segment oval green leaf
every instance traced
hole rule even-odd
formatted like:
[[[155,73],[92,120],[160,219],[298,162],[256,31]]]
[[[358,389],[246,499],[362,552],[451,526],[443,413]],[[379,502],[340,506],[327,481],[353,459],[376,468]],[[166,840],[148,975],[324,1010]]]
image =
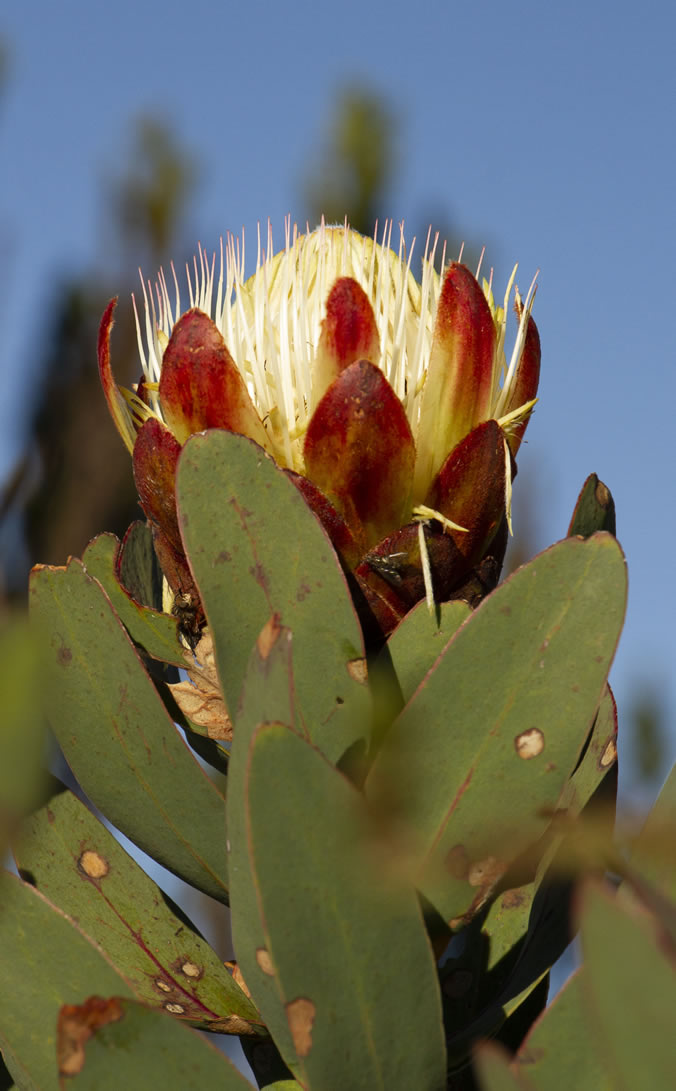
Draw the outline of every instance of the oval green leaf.
[[[386,736],[365,786],[372,803],[407,829],[417,863],[420,888],[447,922],[459,927],[484,904],[512,861],[542,834],[588,734],[597,709],[623,621],[626,598],[626,568],[616,539],[601,533],[587,540],[567,539],[540,555],[504,582],[457,631]]]
[[[39,567],[31,573],[31,610],[46,635],[45,676],[50,721],[68,763],[88,796],[110,821],[151,856],[191,884],[227,903],[225,831],[225,800],[197,763],[176,729],[127,634],[99,583],[86,573],[81,562],[73,559],[65,569]]]
[[[415,892],[392,864],[369,824],[363,797],[312,745],[281,724],[264,724],[257,729],[251,742],[245,788],[248,845],[265,945],[261,950],[238,952],[252,995],[258,1000],[256,985],[262,974],[272,980],[277,994],[272,1004],[269,989],[260,996],[261,1011],[288,1066],[304,1087],[440,1088],[445,1086],[446,1064],[436,967]],[[293,1048],[287,1053],[289,1034]]]
[[[88,1003],[62,1013],[59,1022],[59,1046],[64,1065],[68,1066],[62,1086],[80,1091],[117,1091],[121,1088],[174,1088],[183,1091],[250,1091],[251,1085],[226,1056],[203,1037],[169,1016],[127,999],[90,997]]]
[[[37,1088],[41,1091],[58,1091],[56,1044],[57,1017],[62,1004],[81,1004],[94,992],[131,998],[131,991],[125,981],[108,963],[101,953],[77,928],[74,923],[31,887],[8,873],[1,873],[0,879],[0,1047],[10,1072],[20,1088]]]
[[[103,950],[113,965],[122,973],[139,1000],[158,1008],[171,1010],[180,1018],[204,1028],[225,1033],[256,1033],[257,1011],[204,939],[173,911],[165,895],[83,803],[57,783],[57,791],[42,809],[25,821],[14,855],[21,872],[54,904],[78,922],[79,928]]]
[[[365,683],[363,638],[341,567],[329,540],[295,486],[255,442],[220,430],[191,437],[181,454],[177,474],[177,500],[183,541],[213,635],[220,680],[228,709],[234,716],[252,647],[265,623],[273,614],[294,633],[298,725],[332,761],[336,761],[368,732],[369,695]]]

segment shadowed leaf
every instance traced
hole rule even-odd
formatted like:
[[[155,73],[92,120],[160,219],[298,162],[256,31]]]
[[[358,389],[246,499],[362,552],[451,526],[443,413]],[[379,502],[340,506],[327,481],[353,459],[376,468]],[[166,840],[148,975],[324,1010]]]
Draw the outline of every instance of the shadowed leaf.
[[[672,946],[658,922],[638,906],[621,906],[615,897],[598,883],[589,883],[582,894],[580,923],[584,962],[583,984],[590,1028],[597,1037],[599,1051],[614,1076],[613,1088],[619,1091],[634,1091],[638,1088],[670,1088],[674,1083],[673,1019],[676,1008],[676,963]]]
[[[614,1091],[615,1086],[611,1073],[604,1067],[595,1036],[590,1030],[583,994],[583,977],[585,970],[581,968],[577,970],[559,992],[526,1037],[517,1054],[518,1071],[524,1073],[538,1091],[546,1091],[558,1087],[573,1087],[578,1091]]]
[[[502,1049],[494,1044],[484,1043],[479,1046],[475,1053],[475,1067],[479,1080],[480,1091],[531,1091],[531,1084],[514,1074],[510,1067],[508,1054]]]

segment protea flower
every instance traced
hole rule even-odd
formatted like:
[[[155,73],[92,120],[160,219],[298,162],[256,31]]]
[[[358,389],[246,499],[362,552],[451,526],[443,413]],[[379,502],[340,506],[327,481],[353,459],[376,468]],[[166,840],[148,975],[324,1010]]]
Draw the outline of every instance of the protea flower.
[[[516,456],[533,405],[539,378],[540,344],[531,312],[534,290],[522,301],[511,277],[502,307],[496,305],[489,282],[480,283],[464,265],[453,261],[437,274],[429,234],[419,284],[411,272],[413,246],[407,256],[402,229],[398,255],[390,249],[391,223],[377,242],[345,227],[326,227],[300,235],[287,221],[285,250],[274,255],[270,228],[266,250],[259,241],[256,273],[244,280],[244,244],[229,237],[218,271],[201,250],[188,277],[190,308],[184,313],[174,272],[175,301],[161,272],[154,293],[144,288],[145,318],[137,327],[143,375],[134,392],[118,388],[112,376],[109,346],[115,299],[102,317],[98,348],[101,380],[116,425],[133,456],[135,481],[168,583],[177,596],[195,593],[182,545],[175,508],[174,474],[181,447],[192,433],[221,427],[253,439],[291,476],[326,529],[350,576],[360,605],[386,634],[423,595],[439,602],[458,594],[474,570],[492,551],[500,569]],[[508,306],[512,291],[519,321],[516,342],[508,362],[504,350]]]

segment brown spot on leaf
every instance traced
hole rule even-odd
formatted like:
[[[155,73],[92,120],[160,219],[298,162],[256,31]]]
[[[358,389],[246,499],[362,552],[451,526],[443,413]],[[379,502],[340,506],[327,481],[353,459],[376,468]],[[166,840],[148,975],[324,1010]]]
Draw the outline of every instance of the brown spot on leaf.
[[[494,885],[501,877],[504,873],[505,869],[505,864],[495,856],[489,856],[483,860],[473,863],[469,871],[468,881],[471,886],[485,888]]]
[[[173,1014],[185,1014],[185,1009],[181,1004],[175,1003],[165,1003],[165,1009],[169,1012]]]
[[[506,909],[519,908],[525,904],[527,900],[527,896],[521,889],[513,889],[505,892],[501,900],[502,907]]]
[[[85,1059],[85,1046],[90,1037],[102,1026],[121,1019],[123,1015],[120,1000],[114,997],[106,999],[94,995],[87,999],[83,1005],[65,1005],[60,1008],[57,1026],[57,1058],[60,1076],[74,1076],[82,1070]]]
[[[171,991],[171,986],[165,981],[161,978],[156,978],[154,981],[155,986],[161,991],[166,993]]]
[[[605,510],[610,506],[611,500],[610,492],[603,482],[598,481],[595,491],[595,496],[598,504]]]
[[[250,1036],[259,1032],[252,1024],[246,1020],[236,1015],[232,1015],[208,1025],[213,1032]]]
[[[453,878],[463,880],[467,879],[470,871],[469,858],[467,853],[463,845],[457,844],[450,849],[446,857],[446,868]]]
[[[185,961],[181,966],[181,972],[186,976],[194,980],[199,980],[203,974],[203,969],[191,961]]]
[[[262,947],[256,949],[256,960],[261,970],[266,974],[270,976],[274,976],[274,969],[270,955],[266,948]]]
[[[543,751],[545,743],[544,736],[540,729],[534,727],[527,730],[515,737],[514,743],[516,751],[519,757],[525,760],[531,759],[537,756]]]
[[[617,760],[617,747],[615,738],[613,735],[608,741],[604,749],[599,762],[601,768],[606,769]]]
[[[365,658],[360,658],[346,662],[348,673],[353,680],[361,684],[366,684],[368,676],[367,662]]]
[[[92,879],[102,879],[109,873],[109,865],[106,859],[98,853],[92,850],[85,850],[81,855],[78,861],[78,866],[82,872]]]
[[[312,1030],[316,1013],[316,1005],[309,999],[302,996],[285,1005],[286,1014],[295,1049],[299,1057],[304,1057],[308,1055],[312,1047]]]
[[[72,652],[67,646],[61,645],[57,653],[57,661],[60,666],[65,666],[71,662],[72,658]]]
[[[251,999],[251,995],[240,969],[236,961],[229,961],[224,964],[229,971],[237,985],[241,988],[245,995]]]
[[[257,640],[257,648],[261,658],[266,661],[279,637],[281,630],[279,614],[274,613],[263,628],[260,633]]]

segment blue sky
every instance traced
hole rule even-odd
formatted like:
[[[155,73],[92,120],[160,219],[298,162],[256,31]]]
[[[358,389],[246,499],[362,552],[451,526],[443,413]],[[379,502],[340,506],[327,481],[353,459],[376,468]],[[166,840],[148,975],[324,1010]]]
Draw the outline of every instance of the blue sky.
[[[592,469],[610,485],[618,507],[618,532],[629,562],[631,596],[627,624],[613,674],[620,711],[639,681],[655,682],[666,696],[671,722],[676,704],[673,645],[674,583],[671,558],[676,532],[673,497],[674,311],[675,76],[676,9],[665,2],[613,3],[597,0],[560,5],[434,2],[393,3],[210,3],[200,0],[172,8],[153,0],[125,0],[105,7],[80,0],[4,6],[0,27],[12,51],[10,79],[0,109],[0,323],[3,331],[2,380],[9,393],[0,403],[0,474],[11,464],[21,430],[20,406],[46,301],[57,274],[94,266],[102,238],[100,183],[124,158],[131,120],[144,110],[168,118],[204,166],[194,233],[210,250],[224,232],[271,218],[281,245],[284,214],[303,217],[301,182],[309,159],[318,154],[336,94],[353,79],[387,96],[401,124],[400,165],[386,214],[417,225],[429,209],[439,209],[467,239],[487,241],[487,261],[502,286],[514,261],[520,262],[522,288],[541,269],[535,313],[544,346],[540,400],[521,454],[518,488],[529,484],[529,461],[535,467],[539,548],[564,534],[579,487]]]

